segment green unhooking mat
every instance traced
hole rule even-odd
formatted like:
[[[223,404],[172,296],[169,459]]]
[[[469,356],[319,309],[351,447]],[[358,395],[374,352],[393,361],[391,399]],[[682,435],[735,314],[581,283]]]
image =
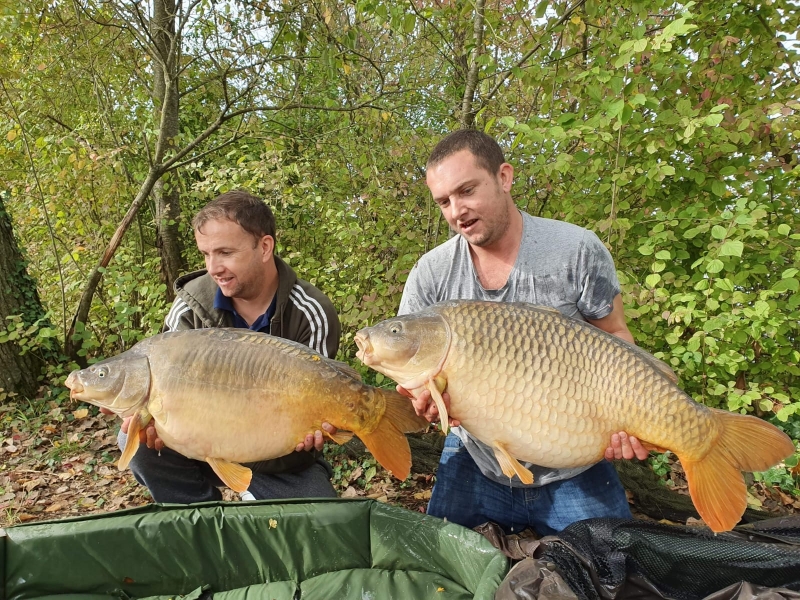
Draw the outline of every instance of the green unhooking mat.
[[[1,600],[46,599],[192,599],[239,600],[422,599],[441,600],[492,599],[508,568],[507,558],[478,533],[425,515],[367,500],[292,500],[245,503],[208,503],[194,506],[154,505],[116,513],[21,525],[5,529],[0,540]]]

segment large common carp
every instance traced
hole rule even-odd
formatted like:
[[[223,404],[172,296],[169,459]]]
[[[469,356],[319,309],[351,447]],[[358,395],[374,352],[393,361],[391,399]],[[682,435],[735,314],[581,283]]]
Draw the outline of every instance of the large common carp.
[[[118,465],[124,470],[140,445],[138,433],[152,418],[164,445],[192,459],[207,461],[223,482],[240,493],[248,488],[252,471],[240,464],[276,458],[291,453],[306,435],[320,429],[325,420],[342,431],[330,437],[341,444],[357,434],[379,462],[401,480],[407,478],[411,463],[410,449],[404,433],[423,429],[428,422],[416,416],[408,399],[391,390],[384,390],[363,384],[357,372],[345,364],[325,358],[304,345],[270,335],[239,329],[206,329],[163,333],[139,342],[128,351],[70,374],[65,385],[71,389],[71,397],[109,409],[121,417],[132,416],[125,449]]]
[[[389,319],[357,332],[358,357],[368,366],[388,376],[413,393],[430,390],[446,432],[448,415],[440,393],[446,389],[450,396],[450,413],[474,436],[492,448],[504,474],[530,484],[534,477],[517,459],[552,468],[578,467],[600,462],[614,432],[623,431],[640,439],[648,448],[672,450],[683,464],[693,502],[706,524],[714,531],[728,530],[737,524],[746,506],[746,488],[741,471],[762,471],[794,453],[794,444],[782,431],[758,418],[712,409],[695,402],[677,386],[677,377],[667,365],[641,349],[584,322],[565,317],[556,310],[523,303],[452,301],[434,305],[414,314]]]

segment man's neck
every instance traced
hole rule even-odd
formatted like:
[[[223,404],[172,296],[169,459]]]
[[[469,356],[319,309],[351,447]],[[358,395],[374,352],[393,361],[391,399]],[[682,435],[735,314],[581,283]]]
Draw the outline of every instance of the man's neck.
[[[500,239],[490,245],[480,247],[469,244],[470,253],[476,273],[483,287],[489,290],[501,289],[506,283],[515,263],[520,249],[523,230],[523,215],[517,210],[513,210],[509,229]]]

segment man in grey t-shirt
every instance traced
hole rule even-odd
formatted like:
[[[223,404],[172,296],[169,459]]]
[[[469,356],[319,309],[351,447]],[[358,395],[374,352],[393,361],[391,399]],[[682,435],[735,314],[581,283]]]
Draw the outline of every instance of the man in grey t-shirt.
[[[460,130],[446,137],[435,147],[427,164],[427,185],[451,228],[459,234],[422,257],[412,270],[404,288],[399,314],[407,314],[444,300],[465,299],[515,302],[519,301],[554,307],[569,317],[581,319],[632,343],[633,339],[625,322],[618,280],[611,255],[593,232],[564,222],[533,217],[516,209],[510,194],[514,168],[505,162],[501,149],[490,136],[474,130]],[[470,527],[492,520],[509,532],[531,527],[542,535],[553,534],[578,520],[596,517],[631,517],[626,496],[613,467],[607,460],[589,467],[573,469],[553,469],[527,464],[535,476],[531,486],[504,476],[492,450],[458,426],[457,415],[450,421],[454,428],[446,441],[427,513]],[[647,452],[637,440],[621,432],[612,436],[606,458],[646,458]],[[398,385],[398,391],[412,398],[417,412],[432,422],[439,414],[427,391],[416,398]]]

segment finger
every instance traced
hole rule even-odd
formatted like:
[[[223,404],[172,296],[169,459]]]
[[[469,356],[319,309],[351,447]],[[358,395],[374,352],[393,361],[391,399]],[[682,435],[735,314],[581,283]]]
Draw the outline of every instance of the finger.
[[[616,458],[614,449],[610,446],[605,450],[605,459],[611,461],[615,460],[615,458]]]
[[[157,451],[160,452],[164,449],[164,444],[162,440],[158,437],[155,438],[154,446]]]
[[[314,434],[307,434],[304,440],[304,450],[306,451],[310,451],[314,444]]]
[[[449,418],[449,423],[451,427],[459,427],[460,425],[460,421],[457,419]]]
[[[628,460],[632,459],[635,455],[630,443],[630,440],[628,436],[625,432],[620,432],[619,436],[621,444],[622,456],[624,459]]]
[[[611,443],[610,448],[613,453],[613,458],[618,460],[622,458],[621,440],[619,434],[613,433],[611,439]]]
[[[428,418],[428,414],[430,410],[431,402],[431,398],[430,393],[426,391],[422,393],[420,397],[412,399],[412,404],[414,408],[417,415],[422,416]]]
[[[101,413],[106,414],[112,414],[114,413],[110,410],[106,408],[102,407],[100,407],[99,410]]]
[[[297,445],[295,449],[296,452],[301,452],[305,450],[305,446],[302,442],[298,444]]]
[[[437,406],[432,401],[426,408],[424,412],[424,416],[429,422],[438,421],[440,415]]]
[[[122,433],[126,434],[127,435],[129,428],[131,417],[125,417],[122,422],[121,429]]]
[[[631,436],[630,439],[633,450],[637,459],[639,460],[643,460],[647,459],[649,455],[649,451],[645,448],[642,445],[638,438]]]
[[[397,386],[396,384],[396,391],[400,394],[404,396],[409,398],[413,398],[413,394],[410,391],[403,387],[398,384]]]
[[[157,436],[155,427],[150,426],[146,428],[146,443],[149,448],[154,449]]]
[[[322,425],[322,429],[326,432],[332,435],[336,434],[338,430],[336,427],[327,422],[323,422]]]
[[[317,430],[314,435],[314,449],[320,452],[323,450],[324,444],[324,439],[323,435],[321,431]]]

